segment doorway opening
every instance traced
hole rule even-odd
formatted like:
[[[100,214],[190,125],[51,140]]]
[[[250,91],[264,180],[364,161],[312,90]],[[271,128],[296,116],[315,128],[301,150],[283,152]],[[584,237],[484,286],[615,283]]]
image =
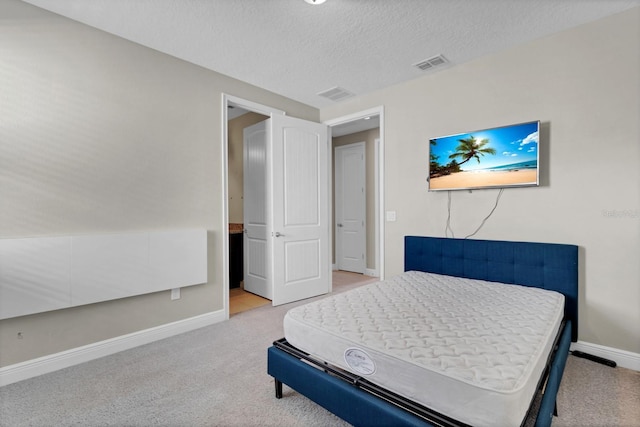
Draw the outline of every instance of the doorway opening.
[[[383,191],[384,173],[384,115],[383,106],[324,122],[330,126],[332,139],[332,149],[334,153],[333,184],[333,269],[337,270],[359,272],[363,269],[365,275],[384,279],[384,225],[383,219],[384,195]],[[340,181],[345,179],[335,165],[341,161],[338,157],[342,153],[350,164],[342,164],[348,167],[347,176],[359,165],[356,152],[362,146],[364,161],[365,181],[362,187],[364,208],[354,205],[348,206],[349,213],[344,213],[345,207],[334,197],[347,196],[340,188]],[[360,225],[364,230],[364,244],[361,237],[357,237],[353,227],[357,227],[356,220],[351,221],[351,230],[344,216],[356,217],[360,215]],[[349,176],[346,184],[347,190],[353,194],[347,198],[351,204],[359,188],[349,187],[355,177]],[[357,256],[364,257],[364,267],[355,263]],[[364,209],[364,214],[354,213],[360,209]],[[349,234],[347,238],[343,238],[345,234]]]
[[[244,249],[243,244],[245,228],[244,223],[244,182],[243,129],[250,126],[268,119],[274,115],[285,115],[284,111],[229,95],[224,94],[222,102],[223,120],[222,132],[223,148],[222,158],[223,170],[222,175],[224,192],[223,257],[223,302],[226,319],[231,314],[270,303],[268,299],[244,292]],[[233,302],[234,308],[229,308]]]
[[[231,174],[239,172],[231,169],[234,165],[230,160],[230,154],[238,155],[238,153],[230,153],[232,149],[229,143],[229,121],[234,120],[246,114],[251,114],[257,121],[280,116],[284,116],[286,112],[274,108],[224,94],[222,102],[223,119],[222,134],[223,141],[228,142],[222,144],[223,215],[222,237],[223,241],[222,261],[223,285],[223,306],[225,318],[229,318],[230,290],[230,237],[235,234],[242,236],[244,229],[244,218],[236,215],[242,202],[242,196],[230,194],[230,186]],[[368,238],[374,242],[367,259],[374,261],[368,264],[365,275],[384,278],[384,225],[381,219],[383,215],[384,197],[382,184],[384,177],[384,133],[383,106],[325,122],[333,136],[338,137],[354,133],[347,130],[360,121],[366,121],[370,127],[378,120],[379,137],[373,141],[373,174],[374,178],[373,189],[373,236]],[[332,159],[333,144],[330,144],[329,155]],[[331,291],[331,278],[329,278],[329,291]],[[332,233],[328,237],[333,242]],[[335,250],[331,250],[331,255],[335,255]],[[329,178],[328,182],[332,182],[333,178]],[[329,204],[333,203],[330,197]],[[234,233],[229,233],[232,228]],[[330,188],[331,194],[334,189]]]
[[[244,289],[273,301],[272,305],[279,305],[327,293],[331,291],[330,234],[330,161],[328,125],[292,117],[269,110],[267,119],[243,129],[243,157],[244,205],[242,221],[236,228],[242,229],[244,278]],[[229,160],[230,144],[225,144],[223,174],[225,190],[223,205],[225,221],[223,228],[225,251],[224,291],[228,294],[229,272],[229,226],[230,221],[229,200]],[[225,98],[225,115],[229,105],[260,113],[266,108],[257,111],[245,102]],[[224,138],[229,138],[229,120],[224,116]]]

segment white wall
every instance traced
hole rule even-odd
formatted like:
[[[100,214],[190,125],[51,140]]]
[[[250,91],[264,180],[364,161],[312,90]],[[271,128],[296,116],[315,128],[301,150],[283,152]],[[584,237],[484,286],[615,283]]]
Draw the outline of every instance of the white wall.
[[[624,13],[539,40],[521,47],[468,63],[323,109],[320,119],[327,120],[383,104],[385,109],[385,184],[386,210],[397,210],[397,222],[386,223],[385,250],[387,276],[402,271],[403,236],[409,234],[444,236],[447,213],[447,192],[429,193],[426,188],[429,138],[490,127],[534,120],[542,121],[541,151],[542,185],[538,188],[505,189],[498,208],[475,238],[569,243],[580,245],[580,340],[633,352],[640,353],[640,202],[640,135],[639,130],[640,108],[640,7]],[[456,237],[463,237],[473,232],[493,207],[498,190],[453,193],[451,223]]]
[[[318,110],[149,49],[15,0],[0,1],[0,238],[80,235],[187,228],[208,229],[208,283],[184,289],[180,300],[171,301],[169,291],[0,321],[0,367],[223,309],[222,245],[223,219],[222,143],[222,92],[291,112],[294,116],[317,121]]]

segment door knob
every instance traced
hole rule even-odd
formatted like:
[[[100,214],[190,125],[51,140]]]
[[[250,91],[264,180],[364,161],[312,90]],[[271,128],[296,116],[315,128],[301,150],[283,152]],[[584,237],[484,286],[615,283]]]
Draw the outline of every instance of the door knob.
[[[339,223],[336,225],[339,227],[343,227],[343,224]]]
[[[285,235],[283,234],[282,234],[279,232],[275,232],[275,237],[281,237]]]

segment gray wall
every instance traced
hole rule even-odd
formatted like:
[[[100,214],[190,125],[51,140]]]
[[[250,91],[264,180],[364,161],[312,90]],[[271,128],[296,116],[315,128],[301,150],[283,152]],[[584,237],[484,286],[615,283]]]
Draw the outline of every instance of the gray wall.
[[[222,198],[222,92],[288,111],[296,117],[318,121],[318,110],[61,17],[16,0],[0,1],[0,238],[73,235],[199,227],[209,231],[208,283],[183,289],[181,300],[171,301],[169,291],[0,321],[0,367],[183,319],[223,309],[222,267],[221,263],[223,219]]]
[[[382,105],[385,109],[385,209],[397,211],[397,222],[386,222],[385,273],[389,276],[402,271],[403,236],[409,234],[444,236],[447,214],[447,192],[428,193],[426,187],[429,138],[532,120],[542,120],[541,147],[542,185],[538,188],[505,189],[497,209],[478,234],[476,238],[572,243],[580,246],[580,340],[633,352],[640,353],[640,202],[640,136],[639,129],[640,107],[640,7],[627,12],[509,50],[320,110],[323,121]],[[451,225],[457,237],[464,237],[476,229],[495,204],[497,190],[452,193]]]

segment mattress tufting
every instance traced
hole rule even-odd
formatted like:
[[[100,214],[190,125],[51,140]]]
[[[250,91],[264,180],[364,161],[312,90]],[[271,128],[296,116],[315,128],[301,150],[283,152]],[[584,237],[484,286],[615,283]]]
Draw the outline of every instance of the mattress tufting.
[[[339,367],[363,376],[368,380],[451,417],[470,424],[489,425],[519,425],[525,416],[563,316],[564,297],[558,293],[541,289],[418,272],[406,272],[399,276],[291,309],[284,318],[285,337],[294,346]]]

